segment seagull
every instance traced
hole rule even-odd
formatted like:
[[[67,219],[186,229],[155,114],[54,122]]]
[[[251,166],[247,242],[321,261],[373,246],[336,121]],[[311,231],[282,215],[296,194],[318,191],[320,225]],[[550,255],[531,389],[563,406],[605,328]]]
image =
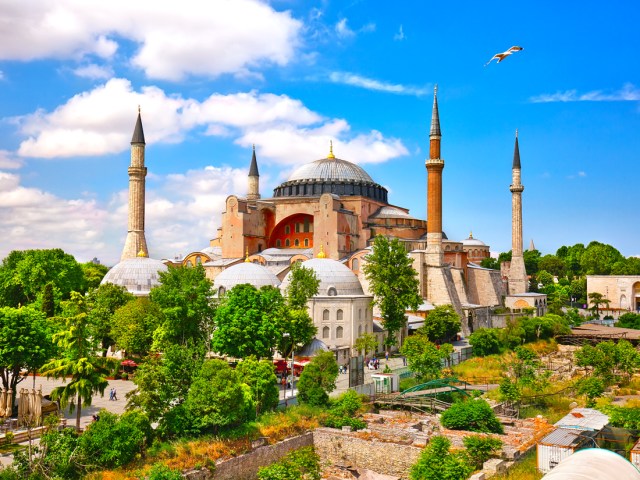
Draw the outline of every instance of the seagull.
[[[497,59],[499,63],[507,57],[513,53],[519,51],[523,50],[523,47],[517,46],[512,46],[506,51],[502,53],[499,53],[493,56],[485,66],[489,65],[494,59]]]

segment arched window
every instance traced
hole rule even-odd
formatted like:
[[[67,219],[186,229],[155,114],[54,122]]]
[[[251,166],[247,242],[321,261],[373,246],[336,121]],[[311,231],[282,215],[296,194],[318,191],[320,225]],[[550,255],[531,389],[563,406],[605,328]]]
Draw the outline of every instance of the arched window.
[[[337,295],[337,291],[336,291],[335,287],[329,287],[327,291],[327,295],[330,296],[335,296]]]
[[[359,309],[358,312],[358,319],[361,320],[362,318],[362,309]]]
[[[343,320],[343,311],[342,309],[338,309],[337,312],[337,320],[339,321]]]
[[[352,262],[352,270],[357,271],[359,270],[359,261],[356,257]]]
[[[288,235],[290,234],[290,227],[291,226],[287,225],[285,227],[285,234]]]
[[[359,325],[358,330],[358,336],[361,336],[362,332],[362,325]]]
[[[218,290],[218,295],[221,296],[225,294],[226,290],[224,286],[220,286]]]
[[[326,310],[323,310],[322,318],[323,316],[323,321],[329,321],[329,311],[328,309],[324,309]]]
[[[327,326],[325,326],[322,331],[322,338],[327,339],[329,338],[330,334],[330,328]]]
[[[285,247],[289,247],[290,245],[290,240],[287,238],[285,241]]]
[[[276,241],[276,248],[281,248],[281,241],[282,240],[278,239]]]
[[[299,239],[295,239],[294,244],[295,247],[299,247]]]
[[[343,338],[343,327],[339,326],[336,329],[336,338]]]
[[[196,264],[198,265],[202,265],[202,261],[200,256],[197,256],[196,259]]]
[[[304,246],[307,247],[309,246],[309,240],[310,239],[306,238],[304,240]]]

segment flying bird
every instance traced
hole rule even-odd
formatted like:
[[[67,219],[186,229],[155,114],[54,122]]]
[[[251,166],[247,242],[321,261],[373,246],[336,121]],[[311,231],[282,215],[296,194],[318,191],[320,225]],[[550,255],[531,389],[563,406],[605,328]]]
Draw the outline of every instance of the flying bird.
[[[506,51],[502,53],[499,53],[493,56],[485,66],[489,65],[494,59],[497,59],[497,63],[499,63],[507,57],[513,53],[519,51],[523,50],[523,47],[517,46],[513,46]]]

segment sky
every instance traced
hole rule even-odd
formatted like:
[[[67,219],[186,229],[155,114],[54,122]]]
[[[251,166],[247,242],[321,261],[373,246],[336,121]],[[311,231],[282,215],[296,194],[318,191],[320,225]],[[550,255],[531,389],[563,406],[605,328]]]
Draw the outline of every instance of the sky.
[[[152,258],[171,258],[207,247],[219,227],[225,198],[231,194],[245,195],[252,143],[256,148],[263,199],[298,166],[327,156],[330,140],[337,157],[359,164],[389,192],[389,203],[408,208],[414,217],[426,218],[426,169],[433,90],[437,83],[442,136],[443,178],[443,228],[450,239],[463,240],[471,232],[497,252],[511,250],[511,169],[516,128],[522,162],[524,242],[526,249],[531,239],[543,254],[554,253],[560,246],[597,241],[612,244],[626,256],[640,255],[637,189],[640,159],[640,5],[627,1],[595,2],[524,1],[520,2],[365,1],[149,0],[99,2],[86,0],[0,0],[0,259],[14,249],[61,248],[83,262],[96,257],[109,266],[118,261],[126,235],[130,141],[140,105],[146,140],[147,190],[146,236]],[[498,63],[489,59],[515,44],[524,48]]]

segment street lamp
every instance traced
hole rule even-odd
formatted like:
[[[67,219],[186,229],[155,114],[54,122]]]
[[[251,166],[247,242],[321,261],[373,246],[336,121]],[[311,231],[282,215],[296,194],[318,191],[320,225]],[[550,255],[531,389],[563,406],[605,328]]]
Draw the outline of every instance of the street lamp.
[[[285,332],[283,335],[284,338],[288,338],[291,337],[291,396],[293,399],[294,393],[294,349],[293,338],[290,334]],[[285,382],[284,398],[286,399],[287,382],[286,384]],[[285,369],[285,376],[286,374],[286,367]]]

